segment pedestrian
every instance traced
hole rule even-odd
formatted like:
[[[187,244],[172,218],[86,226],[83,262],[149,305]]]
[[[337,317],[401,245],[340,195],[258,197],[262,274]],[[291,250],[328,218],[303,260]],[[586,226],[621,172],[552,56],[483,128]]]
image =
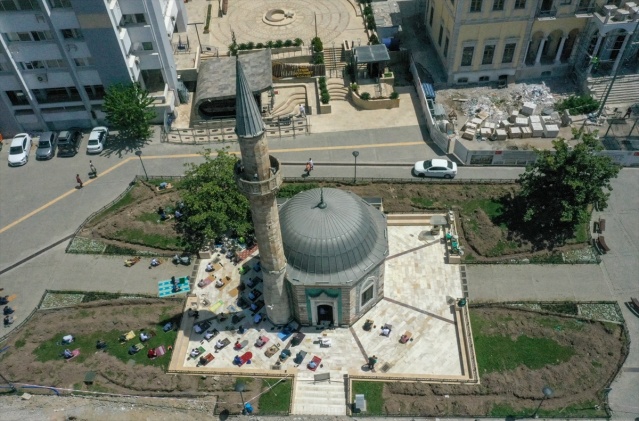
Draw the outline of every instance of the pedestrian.
[[[306,117],[305,107],[304,104],[300,104],[299,108],[300,110],[300,116],[304,118]]]
[[[314,164],[312,159],[310,157],[308,162],[310,165],[312,171],[314,168]]]
[[[97,170],[94,165],[93,166],[91,159],[89,162],[90,172],[90,176],[93,177],[97,177]]]
[[[83,183],[81,179],[80,178],[79,174],[76,174],[76,181],[78,184],[77,188],[81,188],[83,187]]]
[[[631,116],[632,112],[632,108],[630,107],[629,107],[626,112],[626,113],[623,118],[627,118]]]
[[[371,358],[370,356],[368,360],[368,365],[370,370],[374,370],[374,367],[377,362],[377,358],[374,354]]]
[[[312,168],[310,164],[310,163],[307,162],[305,166],[305,168],[306,176],[310,176],[310,172]]]

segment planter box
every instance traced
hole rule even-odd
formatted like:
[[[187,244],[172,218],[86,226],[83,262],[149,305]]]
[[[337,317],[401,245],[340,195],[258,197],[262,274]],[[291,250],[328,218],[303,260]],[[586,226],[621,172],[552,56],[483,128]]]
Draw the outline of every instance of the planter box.
[[[320,101],[319,108],[319,114],[330,114],[332,110],[330,102],[329,104],[322,104]]]
[[[351,89],[351,97],[355,105],[365,110],[375,110],[384,109],[399,108],[400,100],[399,98],[395,99],[376,99],[364,100],[360,98],[358,94],[354,93]]]
[[[392,72],[388,72],[390,73],[390,76],[386,77],[387,76],[383,76],[379,78],[380,83],[385,83],[391,86],[394,86],[394,75]]]

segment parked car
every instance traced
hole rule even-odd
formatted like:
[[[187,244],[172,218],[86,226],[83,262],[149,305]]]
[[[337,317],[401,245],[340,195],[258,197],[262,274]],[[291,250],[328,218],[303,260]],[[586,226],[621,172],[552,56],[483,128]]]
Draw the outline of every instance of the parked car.
[[[78,152],[80,141],[82,137],[82,133],[76,129],[71,129],[66,131],[61,131],[58,136],[58,157],[70,157],[75,156]]]
[[[433,159],[431,160],[419,161],[415,163],[414,167],[412,170],[413,176],[428,177],[436,177],[450,179],[454,178],[457,173],[457,164],[445,159]]]
[[[103,151],[105,142],[108,135],[108,127],[99,126],[92,129],[90,133],[89,138],[87,144],[87,153],[90,154],[100,153]]]
[[[57,141],[58,137],[57,133],[51,132],[45,132],[40,135],[36,151],[36,160],[47,160],[52,158],[55,154],[57,146]]]
[[[30,150],[31,149],[32,139],[30,135],[26,133],[20,133],[15,135],[11,142],[10,147],[8,158],[9,166],[20,166],[24,165],[28,162]]]

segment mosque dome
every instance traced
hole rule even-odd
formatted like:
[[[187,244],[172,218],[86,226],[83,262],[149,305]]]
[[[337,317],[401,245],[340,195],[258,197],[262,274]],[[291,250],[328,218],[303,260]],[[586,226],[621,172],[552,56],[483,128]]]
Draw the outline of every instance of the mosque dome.
[[[353,193],[332,188],[306,190],[298,194],[284,204],[280,210],[280,222],[285,255],[288,262],[288,278],[301,282],[316,282],[331,283],[352,282],[359,279],[370,269],[383,261],[388,252],[388,242],[386,234],[386,219],[382,213]]]

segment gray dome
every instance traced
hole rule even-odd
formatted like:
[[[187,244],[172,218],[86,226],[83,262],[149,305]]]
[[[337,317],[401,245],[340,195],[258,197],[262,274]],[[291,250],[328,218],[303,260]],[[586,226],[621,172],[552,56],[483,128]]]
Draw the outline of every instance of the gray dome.
[[[299,281],[311,281],[306,274],[331,275],[329,282],[354,281],[384,259],[388,249],[387,243],[385,218],[382,213],[352,193],[332,188],[306,190],[298,194],[284,204],[280,210],[280,222],[285,253],[289,267],[289,278],[295,278]],[[323,191],[323,205],[321,196]]]

